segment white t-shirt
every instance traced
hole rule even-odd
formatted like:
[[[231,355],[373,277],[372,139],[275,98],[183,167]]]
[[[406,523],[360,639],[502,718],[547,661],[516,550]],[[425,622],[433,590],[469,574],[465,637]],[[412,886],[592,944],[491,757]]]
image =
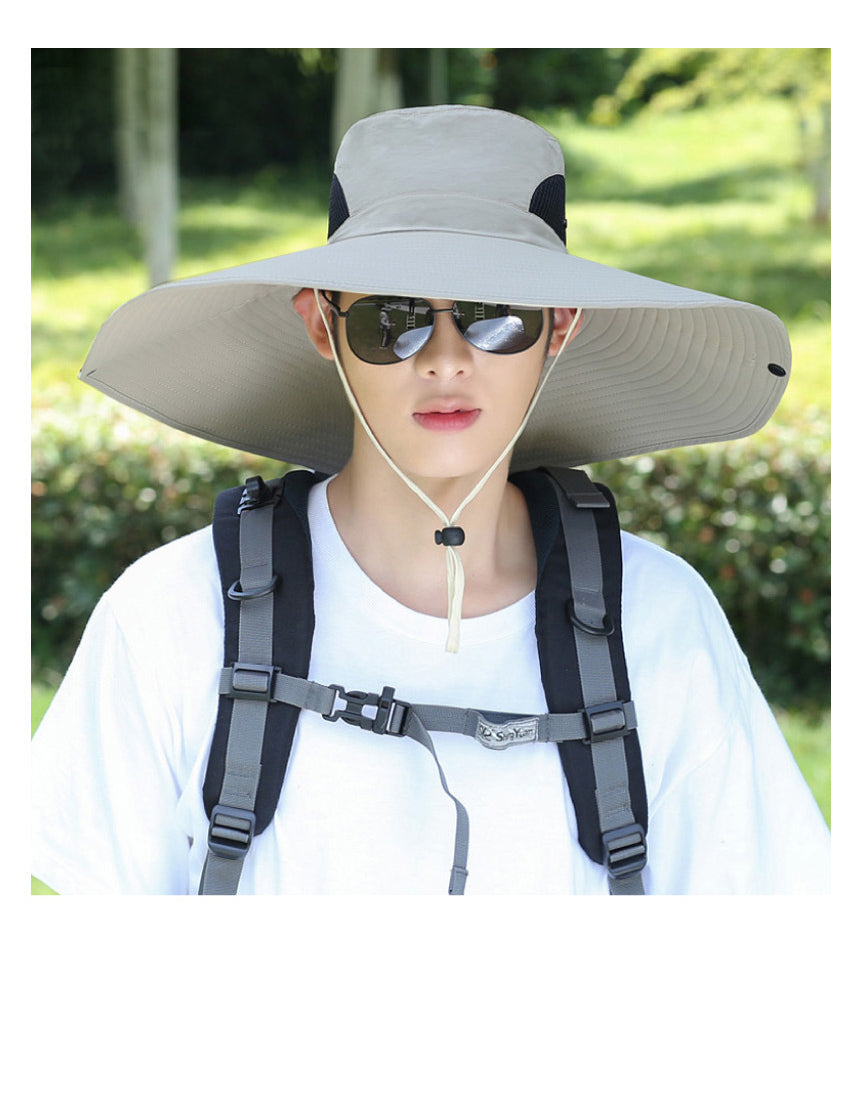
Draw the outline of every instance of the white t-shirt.
[[[195,894],[204,860],[208,825],[202,802],[202,783],[216,711],[223,645],[222,601],[209,528],[165,545],[132,565],[97,604],[72,665],[33,742],[33,873],[60,893]],[[828,892],[830,834],[711,591],[688,565],[653,545],[624,533],[624,639],[649,799],[649,863],[644,873],[645,891],[652,894]],[[254,842],[243,871],[239,893],[447,893],[456,815],[427,750],[410,739],[381,736],[302,712],[275,821]],[[531,714],[546,711],[534,634],[534,596],[493,614],[464,621],[458,654],[445,652],[446,621],[408,610],[373,584],[352,559],[335,529],[322,484],[311,491],[309,513],[314,555],[316,627],[309,678],[375,693],[390,684],[401,700]],[[470,842],[467,893],[608,893],[605,872],[580,849],[567,787],[555,745],[540,742],[492,752],[467,737],[435,732],[433,741],[451,790],[470,813]]]

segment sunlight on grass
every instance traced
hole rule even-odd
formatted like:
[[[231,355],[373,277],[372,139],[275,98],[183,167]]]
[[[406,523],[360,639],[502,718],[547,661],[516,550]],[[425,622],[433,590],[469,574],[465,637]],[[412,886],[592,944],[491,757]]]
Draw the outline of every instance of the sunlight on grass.
[[[792,376],[784,403],[786,412],[802,413],[805,409],[818,408],[829,411],[831,394],[830,349],[831,328],[829,318],[825,321],[801,321],[791,327],[790,332],[792,348]],[[785,419],[780,409],[779,419]]]
[[[731,187],[738,174],[743,175],[746,190],[762,170],[772,181],[796,167],[799,157],[799,133],[791,110],[786,100],[774,98],[743,101],[701,108],[688,112],[643,112],[615,127],[586,126],[569,112],[555,110],[538,118],[561,142],[569,169],[591,195],[660,190],[670,194],[686,187],[702,188]]]
[[[798,713],[789,713],[777,710],[776,715],[781,728],[796,760],[828,824],[831,822],[831,712],[825,712],[820,719],[815,720]]]
[[[234,201],[198,204],[190,203],[183,212],[180,223],[181,257],[177,266],[176,277],[180,278],[211,270],[230,267],[239,263],[320,246],[325,241],[327,217],[322,209],[311,210],[303,196],[297,212],[284,207],[289,203],[289,196],[271,197],[256,195],[246,187]]]

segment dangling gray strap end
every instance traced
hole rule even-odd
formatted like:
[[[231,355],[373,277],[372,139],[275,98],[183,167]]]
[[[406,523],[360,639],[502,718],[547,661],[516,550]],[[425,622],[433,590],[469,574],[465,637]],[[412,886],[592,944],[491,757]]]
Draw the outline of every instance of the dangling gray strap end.
[[[626,895],[644,895],[645,891],[642,874],[643,873],[639,872],[622,879],[609,878],[609,892],[611,896]]]
[[[468,876],[468,871],[463,867],[456,865],[452,867],[450,882],[448,891],[449,895],[464,895],[466,880]]]

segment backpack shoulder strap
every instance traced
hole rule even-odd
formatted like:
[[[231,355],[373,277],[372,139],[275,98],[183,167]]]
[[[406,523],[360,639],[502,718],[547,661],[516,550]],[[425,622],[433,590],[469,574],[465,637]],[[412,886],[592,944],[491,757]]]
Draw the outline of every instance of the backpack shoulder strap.
[[[314,624],[312,563],[307,515],[307,493],[322,476],[298,471],[275,483],[256,478],[219,496],[212,528],[224,596],[225,658],[218,715],[204,786],[204,802],[210,821],[208,851],[199,893],[236,893],[250,842],[271,823],[282,787],[299,710],[304,707],[364,727],[425,740],[418,709],[432,713],[437,729],[468,730],[453,710],[401,704],[387,688],[380,698],[307,683]],[[577,816],[580,843],[590,858],[608,866],[611,893],[641,893],[646,854],[647,802],[621,638],[621,561],[619,525],[610,493],[577,471],[537,471],[516,477],[528,500],[538,553],[537,632],[541,670],[549,708],[562,732],[555,738]],[[469,819],[453,796],[459,817],[450,892],[463,892]],[[484,717],[468,710],[470,735],[483,724],[491,734],[487,746],[508,746],[510,729],[486,725]],[[549,733],[539,736],[524,728],[524,738],[553,739],[553,717],[546,718]],[[375,719],[363,715],[368,704],[377,708]],[[273,551],[279,566],[290,573],[273,571]],[[340,692],[347,709],[334,708]]]
[[[307,517],[307,500],[311,486],[326,476],[295,470],[281,479],[267,483],[257,476],[218,496],[213,519],[213,538],[224,600],[224,666],[232,671],[232,689],[221,694],[203,789],[204,804],[210,823],[207,858],[199,893],[235,893],[245,856],[253,838],[271,824],[286,771],[299,711],[296,706],[269,701],[273,680],[278,672],[307,677],[314,627],[312,562]],[[289,568],[289,574],[273,572],[273,552],[277,549],[279,568]]]
[[[604,486],[594,485],[583,471],[552,469],[519,474],[514,478],[527,497],[538,551],[539,574],[536,601],[536,629],[542,678],[550,713],[569,713],[584,710],[590,734],[583,740],[570,740],[559,744],[559,753],[577,818],[579,843],[591,859],[607,866],[611,893],[642,893],[641,871],[646,863],[647,801],[638,735],[623,707],[631,698],[622,638],[621,601],[622,573],[620,529],[612,495]]]

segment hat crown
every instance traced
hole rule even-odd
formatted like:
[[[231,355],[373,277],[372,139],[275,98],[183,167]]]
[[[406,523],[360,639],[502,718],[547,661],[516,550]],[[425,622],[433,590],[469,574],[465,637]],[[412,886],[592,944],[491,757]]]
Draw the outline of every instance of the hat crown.
[[[558,140],[533,122],[499,110],[459,105],[447,105],[393,110],[364,118],[352,126],[343,139],[335,161],[328,235],[342,238],[381,230],[379,209],[385,209],[386,230],[410,230],[429,225],[443,228],[522,237],[518,228],[524,217],[541,224],[532,232],[538,240],[550,227],[557,239],[546,244],[557,247],[564,238],[564,160]]]

